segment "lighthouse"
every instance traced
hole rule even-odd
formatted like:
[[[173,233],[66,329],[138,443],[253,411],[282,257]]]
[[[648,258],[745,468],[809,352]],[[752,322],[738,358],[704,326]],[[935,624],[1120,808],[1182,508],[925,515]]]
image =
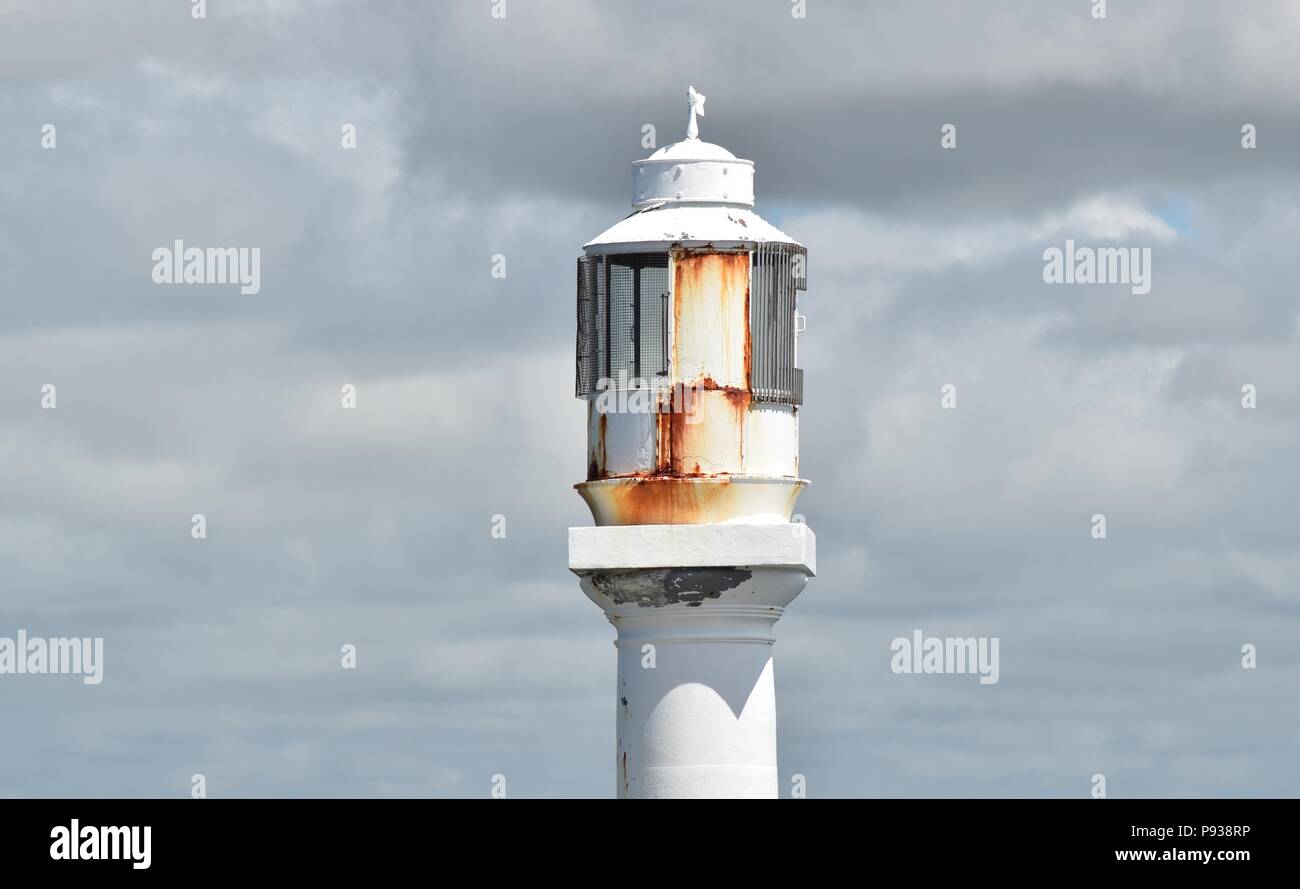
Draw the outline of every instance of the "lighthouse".
[[[779,797],[773,625],[815,572],[815,536],[793,509],[807,483],[799,472],[798,423],[804,376],[798,364],[799,295],[806,287],[806,249],[754,212],[754,164],[698,137],[706,97],[691,87],[687,136],[632,164],[632,213],[586,244],[577,263],[576,395],[587,404],[586,479],[574,486],[591,510],[593,526],[569,528],[569,563],[584,592],[602,610],[617,632],[615,787],[619,798]]]

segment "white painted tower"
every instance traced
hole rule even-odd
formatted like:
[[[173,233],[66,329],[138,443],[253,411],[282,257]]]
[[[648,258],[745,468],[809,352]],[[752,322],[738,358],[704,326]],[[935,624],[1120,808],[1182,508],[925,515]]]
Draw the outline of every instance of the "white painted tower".
[[[801,521],[791,522],[795,501],[807,483],[798,476],[798,406],[802,400],[802,372],[797,366],[797,294],[806,286],[805,248],[754,213],[754,165],[697,136],[705,98],[691,88],[688,136],[633,164],[632,213],[587,244],[578,263],[576,395],[588,401],[587,480],[575,486],[590,508],[596,526],[569,529],[569,562],[587,596],[602,608],[618,634],[616,785],[621,798],[708,797],[775,797],[779,794],[772,650],[774,624],[815,571],[815,537]]]

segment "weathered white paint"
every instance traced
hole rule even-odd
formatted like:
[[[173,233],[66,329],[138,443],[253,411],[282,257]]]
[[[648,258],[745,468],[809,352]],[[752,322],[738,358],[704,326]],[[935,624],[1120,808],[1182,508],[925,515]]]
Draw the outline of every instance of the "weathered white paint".
[[[784,476],[797,478],[799,474],[798,413],[792,405],[759,403],[750,404],[746,417],[744,467],[744,474],[759,476]]]
[[[708,567],[722,564],[802,569],[811,576],[816,573],[815,534],[807,525],[787,522],[783,524],[748,526],[732,524],[648,525],[613,527],[574,527],[568,529],[569,569],[580,575],[623,568],[688,567]],[[720,554],[733,561],[718,562]]]
[[[627,475],[652,472],[655,467],[657,414],[637,411],[609,411],[603,414],[598,409],[598,402],[595,398],[588,400],[588,464],[595,462],[604,467],[608,475]],[[657,389],[653,396],[657,405],[659,396]]]
[[[616,792],[620,798],[775,798],[779,791],[772,651],[774,624],[815,571],[815,537],[805,526],[683,525],[570,529],[570,567],[582,580],[583,591],[602,608],[617,631],[618,675],[615,692],[617,723],[615,759]],[[698,604],[663,601],[676,596],[698,596]],[[708,575],[714,566],[724,566],[723,583]],[[653,646],[653,667],[647,666],[647,646]],[[673,571],[655,570],[672,563]]]

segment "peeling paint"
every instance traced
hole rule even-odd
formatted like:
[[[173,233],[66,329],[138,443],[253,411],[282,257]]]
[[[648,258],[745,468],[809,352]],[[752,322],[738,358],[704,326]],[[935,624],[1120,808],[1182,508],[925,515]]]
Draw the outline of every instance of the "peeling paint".
[[[727,567],[723,568],[685,568],[635,569],[595,573],[590,578],[595,590],[620,605],[633,604],[642,607],[661,607],[680,604],[697,607],[707,599],[717,599],[727,590],[736,588],[752,577],[752,571],[744,568]]]

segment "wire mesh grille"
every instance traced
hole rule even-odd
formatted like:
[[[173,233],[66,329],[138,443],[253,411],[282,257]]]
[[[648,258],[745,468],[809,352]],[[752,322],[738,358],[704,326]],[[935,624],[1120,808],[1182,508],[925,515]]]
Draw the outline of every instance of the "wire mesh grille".
[[[668,383],[667,333],[669,292],[668,256],[663,252],[579,257],[577,279],[577,322],[575,395],[588,398],[603,388],[657,387]]]
[[[590,280],[591,263],[584,257],[578,259],[576,265],[576,336],[575,391],[580,396],[589,391],[591,386],[592,360],[595,333],[594,310],[595,301],[591,291]]]
[[[643,264],[639,271],[638,340],[640,346],[636,368],[636,376],[646,381],[650,387],[668,382],[668,320],[670,292],[668,261],[666,255],[660,264]]]
[[[608,364],[604,374],[611,380],[631,379],[635,375],[635,365],[637,353],[636,304],[636,267],[618,262],[618,256],[606,261],[608,292],[609,336],[607,343]],[[626,388],[621,384],[616,388]]]

